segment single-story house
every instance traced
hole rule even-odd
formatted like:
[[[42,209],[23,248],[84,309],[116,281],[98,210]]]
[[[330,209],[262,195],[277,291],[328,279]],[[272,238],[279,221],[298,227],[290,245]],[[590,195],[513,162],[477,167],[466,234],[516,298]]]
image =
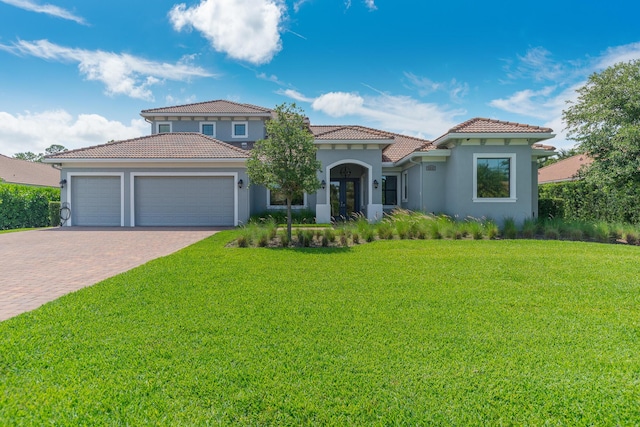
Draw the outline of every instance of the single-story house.
[[[56,170],[49,165],[37,162],[33,162],[9,157],[0,154],[0,182],[43,187],[58,187],[60,179],[60,171]]]
[[[579,154],[558,161],[550,165],[542,167],[538,171],[538,183],[540,184],[570,181],[576,180],[580,169],[589,165],[592,163],[593,159],[585,154]]]
[[[273,111],[267,108],[221,100],[144,110],[140,113],[150,125],[151,135],[63,152],[46,157],[45,162],[59,165],[63,184],[62,201],[69,204],[71,217],[66,226],[236,226],[246,222],[251,215],[286,207],[282,196],[259,185],[251,185],[246,172],[246,160],[255,141],[265,138],[265,122],[272,118]],[[554,148],[540,143],[553,137],[552,129],[483,118],[474,118],[458,125],[432,141],[356,125],[308,125],[317,146],[317,159],[323,164],[317,175],[323,186],[314,194],[300,194],[294,202],[296,208],[313,210],[319,224],[359,213],[374,221],[380,219],[384,212],[397,208],[446,214],[461,217],[490,217],[499,222],[508,217],[518,221],[537,216],[537,158],[554,154]]]

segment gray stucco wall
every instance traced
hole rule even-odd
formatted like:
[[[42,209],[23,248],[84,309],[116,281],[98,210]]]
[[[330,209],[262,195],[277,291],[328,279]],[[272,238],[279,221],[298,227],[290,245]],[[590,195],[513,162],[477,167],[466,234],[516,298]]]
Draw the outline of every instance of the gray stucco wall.
[[[268,193],[266,187],[259,185],[250,185],[250,196],[251,204],[250,215],[261,214],[269,210],[267,197]],[[315,210],[316,193],[311,194],[307,194],[307,206],[302,209],[311,210]],[[286,210],[286,206],[281,208],[273,208],[270,210]],[[297,210],[301,208],[293,208]]]
[[[200,123],[215,123],[215,138],[227,142],[257,141],[265,138],[265,127],[264,120],[237,120],[241,122],[247,122],[248,126],[248,136],[245,138],[236,138],[232,137],[232,124],[235,120],[214,120],[194,121],[190,120],[188,121],[171,121],[172,125],[172,132],[200,132]],[[164,123],[168,121],[154,121],[151,125],[151,134],[157,133],[157,123]]]
[[[165,168],[159,167],[137,168],[87,168],[89,167],[77,168],[63,167],[61,173],[61,179],[67,179],[67,183],[71,183],[70,177],[69,173],[90,173],[93,175],[98,175],[102,172],[107,173],[124,173],[124,225],[129,227],[132,223],[131,212],[131,187],[132,173],[169,173],[178,175],[181,173],[220,173],[224,174],[233,173],[237,173],[237,180],[241,179],[246,183],[248,179],[245,168]],[[250,214],[250,192],[246,185],[241,189],[237,189],[238,217],[239,224],[247,221]],[[61,202],[70,202],[69,198],[68,186],[61,191]],[[167,201],[171,202],[171,195],[167,193]]]
[[[518,223],[522,223],[526,218],[530,218],[535,212],[532,202],[532,165],[531,148],[527,145],[507,145],[505,146],[457,146],[453,148],[451,156],[447,162],[445,190],[445,207],[444,212],[450,215],[458,215],[461,220],[468,215],[477,218],[485,217],[493,219],[500,224],[506,218],[512,218]],[[516,182],[516,202],[508,201],[490,202],[473,200],[473,189],[474,153],[491,154],[515,154]]]

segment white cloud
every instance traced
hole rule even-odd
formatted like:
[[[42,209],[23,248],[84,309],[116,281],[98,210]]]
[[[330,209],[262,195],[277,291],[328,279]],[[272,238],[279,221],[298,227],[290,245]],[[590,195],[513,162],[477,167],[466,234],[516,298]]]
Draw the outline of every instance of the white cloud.
[[[11,45],[0,44],[0,49],[16,55],[29,55],[43,59],[64,62],[77,62],[81,74],[91,81],[99,81],[105,84],[107,95],[125,95],[136,99],[153,100],[153,95],[150,87],[160,83],[165,79],[180,81],[187,80],[192,77],[211,77],[215,76],[202,68],[188,64],[190,57],[185,57],[175,64],[164,63],[148,60],[128,54],[70,48],[54,44],[45,39],[31,42],[21,40]]]
[[[422,103],[412,98],[404,96],[396,96],[383,93],[373,96],[362,96],[356,93],[336,92],[327,93],[315,98],[309,98],[294,90],[287,90],[280,93],[299,101],[311,103],[311,109],[335,118],[356,117],[367,125],[389,131],[427,138],[434,138],[441,135],[458,122],[453,118],[467,113],[463,109],[451,110],[445,109],[435,104]]]
[[[232,58],[256,64],[268,63],[281,49],[280,27],[285,15],[286,7],[283,0],[202,0],[197,6],[188,7],[183,3],[174,6],[169,13],[169,17],[176,31],[193,28],[201,33],[211,44],[215,50],[225,53]]]
[[[292,89],[288,89],[284,90],[280,90],[275,93],[277,93],[288,97],[301,102],[311,103],[315,100],[313,98],[309,98],[297,91]]]
[[[575,143],[566,139],[565,124],[562,119],[562,111],[567,108],[567,102],[577,101],[578,95],[576,90],[585,85],[589,76],[617,63],[640,59],[640,42],[611,47],[594,58],[573,60],[562,63],[556,63],[550,60],[551,54],[544,48],[536,48],[531,50],[524,56],[518,58],[520,62],[514,71],[507,69],[509,79],[529,79],[532,86],[543,81],[552,81],[554,85],[548,85],[538,89],[528,88],[520,90],[505,98],[492,100],[489,105],[514,114],[545,120],[542,125],[553,129],[557,136],[548,143],[560,148],[572,148]]]
[[[435,92],[442,91],[447,93],[452,101],[457,102],[461,102],[464,97],[469,93],[469,85],[465,82],[459,82],[454,78],[449,82],[435,82],[426,77],[418,76],[409,72],[405,72],[404,75],[409,81],[413,89],[417,89],[419,95],[423,97],[427,96]]]
[[[0,0],[1,2],[29,11],[47,14],[56,17],[73,21],[79,24],[88,25],[84,19],[67,10],[57,6],[49,4],[38,4],[30,0]]]
[[[374,0],[365,0],[365,3],[368,8],[373,11],[374,10],[378,9],[377,8]]]
[[[70,149],[105,143],[111,140],[117,140],[133,138],[150,132],[149,124],[142,119],[132,120],[128,125],[117,121],[111,121],[102,116],[95,114],[80,114],[76,118],[64,110],[53,110],[36,113],[28,112],[16,115],[6,112],[0,112],[0,153],[9,156],[13,155],[18,152],[28,152],[40,153],[53,144],[60,144]]]

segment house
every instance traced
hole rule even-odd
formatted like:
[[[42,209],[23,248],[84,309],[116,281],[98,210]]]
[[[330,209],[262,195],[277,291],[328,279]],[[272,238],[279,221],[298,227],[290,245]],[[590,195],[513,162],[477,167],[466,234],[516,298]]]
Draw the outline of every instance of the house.
[[[255,141],[265,138],[265,123],[273,114],[272,109],[222,100],[144,110],[140,113],[150,125],[151,135],[68,151],[49,156],[44,161],[60,165],[63,185],[62,201],[70,204],[71,218],[66,225],[153,226],[234,226],[247,222],[249,215],[286,207],[282,196],[259,185],[250,185],[246,171],[246,160]],[[294,202],[296,208],[314,210],[318,224],[359,212],[372,221],[380,219],[384,213],[397,207],[460,216],[489,217],[501,222],[506,216],[518,221],[537,216],[537,158],[554,154],[553,148],[539,143],[554,136],[551,129],[490,119],[474,118],[456,126],[440,137],[432,141],[355,125],[308,125],[317,146],[317,158],[323,166],[317,175],[323,186],[315,193],[299,195]]]
[[[25,185],[47,187],[58,187],[60,179],[60,171],[56,170],[49,165],[37,162],[32,162],[8,157],[0,154],[0,182],[12,183]]]
[[[579,154],[558,161],[550,165],[542,167],[538,171],[538,183],[540,184],[570,181],[577,179],[578,173],[582,167],[586,167],[592,163],[593,159],[585,154]]]

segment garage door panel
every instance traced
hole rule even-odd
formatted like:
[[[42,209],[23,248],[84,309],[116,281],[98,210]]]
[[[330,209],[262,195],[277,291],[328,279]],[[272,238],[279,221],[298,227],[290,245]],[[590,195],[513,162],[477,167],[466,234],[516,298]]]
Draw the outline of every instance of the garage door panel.
[[[71,176],[71,221],[72,225],[81,226],[121,226],[121,178],[118,176]]]
[[[209,226],[234,225],[234,181],[232,177],[157,177],[137,176],[135,180],[135,225],[140,226]]]

